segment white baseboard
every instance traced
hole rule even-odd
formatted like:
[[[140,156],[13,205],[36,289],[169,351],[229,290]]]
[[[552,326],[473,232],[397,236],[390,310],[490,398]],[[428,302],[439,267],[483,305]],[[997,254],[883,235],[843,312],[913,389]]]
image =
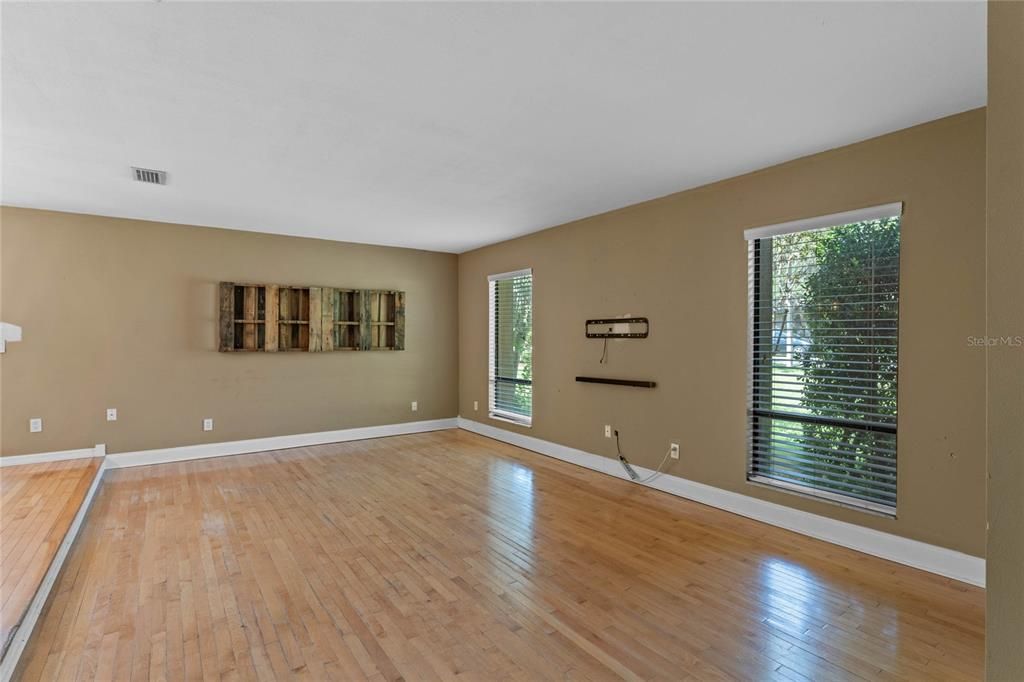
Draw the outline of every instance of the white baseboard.
[[[106,455],[107,468],[122,468],[251,453],[408,434],[419,433],[458,427],[457,418],[441,419],[355,428],[331,431],[271,437],[121,453]]]
[[[23,618],[15,631],[8,647],[0,661],[0,682],[9,682],[12,678],[25,647],[35,628],[49,596],[63,567],[64,563],[79,532],[97,491],[107,463],[102,462],[73,520],[55,554],[48,569]],[[103,456],[94,454],[82,456]],[[83,451],[93,453],[92,449]]]
[[[106,453],[104,444],[99,444],[91,448],[70,450],[24,455],[19,455],[0,457],[0,467],[31,464],[96,457],[103,457]]]
[[[845,522],[836,520],[667,474],[662,474],[646,486],[805,535],[981,587],[985,586],[985,559],[952,550]],[[463,429],[619,478],[626,478],[617,460],[459,417],[458,426]],[[655,472],[633,465],[642,478]]]
[[[456,418],[439,419],[328,431],[194,445],[120,453],[107,455],[105,444],[98,444],[92,448],[0,457],[0,467],[97,457],[105,457],[104,468],[120,468],[251,453],[308,446],[426,432],[459,427]]]

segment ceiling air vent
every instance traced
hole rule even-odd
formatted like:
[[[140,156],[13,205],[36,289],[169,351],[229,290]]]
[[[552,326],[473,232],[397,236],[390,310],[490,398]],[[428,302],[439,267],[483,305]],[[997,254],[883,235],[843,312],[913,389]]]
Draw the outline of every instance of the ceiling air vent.
[[[148,169],[136,167],[132,167],[133,176],[136,181],[151,184],[166,185],[167,173],[164,171]]]

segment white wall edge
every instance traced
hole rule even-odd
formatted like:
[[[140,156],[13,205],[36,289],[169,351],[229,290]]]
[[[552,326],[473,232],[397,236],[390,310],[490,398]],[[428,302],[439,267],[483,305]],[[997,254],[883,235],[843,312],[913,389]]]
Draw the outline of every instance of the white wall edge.
[[[86,494],[53,559],[22,620],[17,627],[0,664],[0,682],[8,682],[12,679],[23,651],[35,628],[72,546],[79,532],[101,482],[106,466],[105,460],[100,465]],[[93,450],[85,450],[92,454],[84,456],[96,456]]]
[[[107,468],[122,468],[243,454],[350,441],[426,432],[445,429],[458,428],[457,418],[440,419],[301,434],[203,444],[112,454],[107,455],[105,462]]]
[[[985,586],[985,560],[960,552],[799,510],[668,474],[662,474],[645,486],[652,488],[798,533],[980,587]],[[629,481],[616,460],[460,417],[457,425],[463,429],[548,456]],[[633,465],[643,478],[654,471]]]
[[[25,455],[17,455],[0,457],[0,467],[42,463],[96,457],[103,457],[105,453],[105,447],[102,443],[91,448],[78,449]]]

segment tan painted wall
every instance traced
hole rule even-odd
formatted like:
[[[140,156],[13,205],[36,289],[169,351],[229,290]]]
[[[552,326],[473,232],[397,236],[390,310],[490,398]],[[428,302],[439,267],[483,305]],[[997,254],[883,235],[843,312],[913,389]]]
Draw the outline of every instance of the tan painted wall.
[[[10,455],[88,447],[101,442],[116,452],[450,417],[457,415],[457,259],[456,255],[6,207],[2,208],[2,307],[5,320],[24,326],[24,342],[9,345],[3,357],[3,454]],[[407,292],[407,350],[400,352],[249,354],[217,353],[217,283],[221,280],[400,289]],[[44,417],[44,433],[29,434],[28,418]],[[215,418],[215,430],[206,434],[200,429],[203,416]],[[118,422],[105,422],[105,408],[118,407]],[[419,412],[410,412],[411,400],[419,401]]]
[[[989,466],[988,499],[989,524],[987,574],[987,678],[1002,682],[1024,680],[1024,347],[1001,344],[988,349],[988,408]],[[1024,337],[1024,2],[990,2],[988,52],[989,74],[988,179],[988,335],[992,337]]]
[[[528,267],[534,268],[534,426],[529,430],[494,421],[497,426],[611,457],[615,442],[603,437],[604,423],[620,429],[624,451],[638,464],[654,468],[672,440],[682,443],[682,459],[667,471],[688,479],[981,556],[985,547],[985,352],[968,346],[967,337],[985,334],[985,113],[977,110],[733,179],[619,210],[464,254],[460,258],[460,414],[487,423],[487,275]],[[902,200],[906,204],[902,231],[900,416],[899,423],[899,519],[892,520],[755,486],[745,481],[747,372],[747,247],[742,235],[744,228]],[[651,318],[650,339],[611,342],[607,369],[598,364],[602,342],[584,338],[584,319],[630,313]],[[573,377],[580,373],[657,380],[658,388],[648,390],[576,384]]]
[[[212,229],[9,208],[0,212],[0,307],[6,320],[24,325],[26,339],[2,357],[2,454],[22,454],[105,444],[115,452],[461,415],[486,421],[486,274],[531,266],[535,271],[535,423],[529,434],[612,457],[614,444],[600,434],[605,422],[621,429],[625,451],[639,464],[654,467],[671,439],[683,443],[683,458],[668,471],[697,481],[982,556],[985,518],[984,353],[966,341],[985,332],[985,113],[978,110],[766,170],[456,256]],[[744,481],[747,305],[745,227],[899,200],[906,201],[903,236],[899,519],[887,519],[750,485]],[[405,289],[408,295],[408,350],[402,353],[222,354],[216,352],[216,283],[222,279]],[[624,312],[652,317],[651,339],[612,342],[607,370],[597,364],[601,344],[583,338],[583,319]],[[575,384],[575,374],[605,372],[610,375],[656,379],[660,386],[652,392]],[[28,434],[30,416],[45,418],[44,434]],[[214,433],[199,430],[204,415],[217,419]],[[119,407],[119,422],[104,421],[107,406]],[[409,400],[419,400],[420,412],[410,413]]]
[[[4,230],[2,215],[0,213],[0,321],[5,321],[3,303],[3,266],[2,249]],[[4,434],[3,427],[3,378],[4,354],[0,354],[0,456],[3,452]]]

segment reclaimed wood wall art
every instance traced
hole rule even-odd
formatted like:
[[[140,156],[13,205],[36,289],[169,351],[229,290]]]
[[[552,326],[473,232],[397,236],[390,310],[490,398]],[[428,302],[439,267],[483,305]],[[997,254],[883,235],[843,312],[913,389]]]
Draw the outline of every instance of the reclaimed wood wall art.
[[[326,287],[302,287],[281,285],[222,282],[219,289],[220,312],[220,352],[319,352],[353,350],[405,350],[405,292],[385,290],[360,290]]]

